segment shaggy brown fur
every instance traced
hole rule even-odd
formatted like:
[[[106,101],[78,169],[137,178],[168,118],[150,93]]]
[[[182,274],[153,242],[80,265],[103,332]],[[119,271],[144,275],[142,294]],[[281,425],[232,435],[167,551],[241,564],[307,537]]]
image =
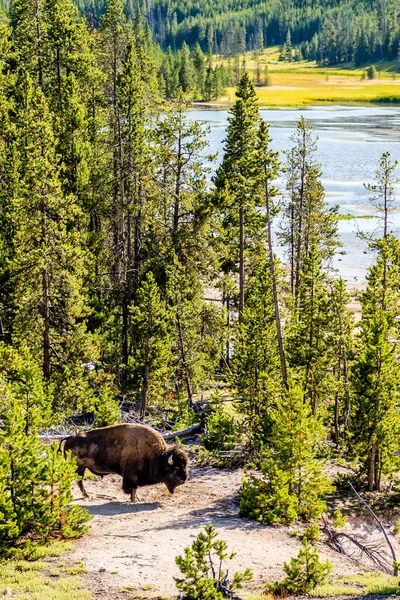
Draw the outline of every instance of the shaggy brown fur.
[[[132,495],[130,500],[135,501],[137,487],[164,482],[171,494],[180,485],[186,481],[188,476],[188,456],[176,446],[168,446],[162,436],[156,431],[148,426],[135,424],[122,424],[113,426],[95,429],[65,438],[64,455],[69,451],[76,459],[78,473],[82,478],[78,483],[83,495],[88,497],[83,485],[83,479],[86,468],[97,475],[116,473],[123,477],[123,491]]]

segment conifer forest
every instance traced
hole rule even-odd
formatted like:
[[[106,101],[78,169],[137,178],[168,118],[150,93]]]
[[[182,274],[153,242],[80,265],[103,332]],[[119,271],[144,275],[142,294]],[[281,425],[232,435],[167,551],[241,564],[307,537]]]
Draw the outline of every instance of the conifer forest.
[[[318,595],[329,598],[333,575],[350,577],[347,586],[363,568],[379,578],[365,593],[400,593],[400,242],[391,219],[398,212],[398,156],[388,146],[365,171],[364,190],[379,225],[373,233],[358,233],[372,257],[361,286],[351,287],[332,262],[344,252],[338,224],[347,217],[338,205],[327,201],[319,142],[306,113],[299,117],[284,151],[274,150],[268,111],[260,111],[256,86],[261,84],[246,67],[245,57],[279,45],[283,63],[293,47],[297,61],[316,61],[318,67],[396,59],[400,51],[400,0],[220,0],[211,3],[181,0],[13,0],[0,2],[0,596],[49,600],[138,597],[130,591],[130,576],[144,577],[132,565],[125,581],[120,573],[114,586],[109,578],[99,592],[95,586],[101,570],[91,554],[87,565],[82,557],[97,532],[112,561],[112,544],[120,542],[104,535],[110,515],[128,516],[119,538],[146,514],[123,493],[162,479],[129,485],[123,468],[95,471],[87,486],[99,499],[106,481],[95,476],[113,472],[120,497],[98,501],[82,500],[77,486],[77,467],[86,455],[62,451],[64,439],[79,432],[125,423],[151,426],[189,456],[189,478],[171,499],[151,485],[138,491],[153,518],[171,511],[179,540],[171,537],[165,557],[176,549],[170,578],[182,600],[221,600],[251,591],[254,597],[302,596],[320,589]],[[228,486],[231,537],[246,527],[248,540],[267,548],[270,535],[280,564],[271,566],[275,583],[238,548],[240,571],[230,575],[221,565],[234,559],[205,505],[211,486]],[[222,149],[217,157],[208,126],[192,116],[192,102],[217,101],[227,87],[234,87]],[[68,549],[79,548],[81,563],[58,563],[56,575],[39,561],[60,544]],[[207,515],[188,532],[178,511],[186,503]],[[19,580],[26,571],[37,577],[36,588]],[[163,593],[161,577],[141,580]],[[162,454],[167,471],[175,458]],[[369,528],[367,537],[359,537],[357,527]],[[67,547],[62,540],[80,538]],[[278,554],[285,544],[290,554]]]

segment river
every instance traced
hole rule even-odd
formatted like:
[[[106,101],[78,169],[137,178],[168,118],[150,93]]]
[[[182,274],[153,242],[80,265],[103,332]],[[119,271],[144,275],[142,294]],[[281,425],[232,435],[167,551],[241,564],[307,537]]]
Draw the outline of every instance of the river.
[[[379,159],[384,152],[389,151],[393,160],[400,160],[400,107],[348,106],[320,106],[297,109],[261,109],[261,115],[270,125],[270,133],[272,140],[272,149],[281,152],[291,147],[290,137],[295,131],[297,121],[302,115],[310,122],[318,139],[318,160],[321,164],[322,178],[328,204],[339,204],[339,212],[355,215],[375,214],[369,199],[370,194],[365,190],[363,184],[373,181]],[[339,234],[343,247],[334,260],[333,265],[339,275],[343,276],[348,285],[364,283],[368,266],[373,262],[374,257],[367,244],[356,235],[358,231],[372,233],[379,228],[379,218],[339,221]],[[210,153],[217,153],[216,165],[220,162],[223,152],[223,142],[226,132],[228,114],[226,110],[195,108],[190,110],[190,119],[201,121],[211,127],[208,137]],[[395,187],[397,209],[390,215],[391,229],[396,235],[400,235],[400,186]],[[283,257],[281,249],[277,248],[277,254]],[[284,182],[278,184],[283,188]],[[280,158],[284,161],[283,153]]]

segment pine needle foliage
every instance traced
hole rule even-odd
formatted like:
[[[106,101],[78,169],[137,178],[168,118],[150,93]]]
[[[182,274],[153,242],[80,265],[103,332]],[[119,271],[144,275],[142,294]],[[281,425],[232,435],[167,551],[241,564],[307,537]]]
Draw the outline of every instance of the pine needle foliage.
[[[268,524],[281,523],[289,524],[297,520],[307,521],[318,518],[327,506],[322,497],[333,489],[327,477],[323,472],[323,461],[317,458],[318,450],[324,436],[324,429],[319,419],[312,414],[311,406],[300,386],[292,383],[287,394],[282,395],[272,416],[272,424],[270,442],[271,448],[265,452],[261,467],[262,477],[253,476],[249,479],[244,481],[240,491],[240,514]]]
[[[33,429],[28,436],[25,431],[25,421],[23,407],[14,397],[9,384],[0,380],[0,391],[2,398],[6,400],[7,410],[3,428],[0,433],[0,454],[1,458],[0,483],[0,553],[7,553],[15,544],[22,545],[28,540],[46,541],[53,536],[76,537],[88,530],[86,524],[90,517],[87,511],[77,506],[69,506],[72,500],[71,485],[75,477],[75,464],[71,461],[65,460],[58,450],[56,442],[49,447],[42,444]]]
[[[328,575],[332,571],[332,566],[329,561],[321,562],[317,547],[305,536],[301,542],[301,547],[297,557],[291,558],[290,563],[285,562],[283,568],[287,576],[280,582],[273,584],[270,588],[276,596],[298,595],[309,594],[316,586],[325,582]]]
[[[241,589],[243,583],[252,579],[250,568],[234,574],[231,582],[228,578],[228,572],[225,568],[223,561],[232,559],[236,554],[227,552],[227,545],[224,541],[216,539],[218,534],[213,525],[207,525],[190,547],[185,548],[184,555],[176,557],[176,562],[184,577],[175,578],[176,586],[184,600],[223,600],[223,598],[232,598],[235,591]]]

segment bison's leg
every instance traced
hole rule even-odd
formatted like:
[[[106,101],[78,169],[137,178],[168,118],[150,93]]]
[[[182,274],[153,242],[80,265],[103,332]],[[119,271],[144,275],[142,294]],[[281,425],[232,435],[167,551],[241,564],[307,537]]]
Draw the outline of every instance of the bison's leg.
[[[136,477],[129,474],[124,474],[123,477],[122,487],[124,492],[131,495],[131,502],[135,503],[137,499],[138,499],[136,494],[137,488],[137,479]]]
[[[78,467],[77,472],[78,474],[81,478],[77,483],[80,490],[84,498],[88,498],[89,496],[84,487],[83,482],[84,475],[86,467]]]

